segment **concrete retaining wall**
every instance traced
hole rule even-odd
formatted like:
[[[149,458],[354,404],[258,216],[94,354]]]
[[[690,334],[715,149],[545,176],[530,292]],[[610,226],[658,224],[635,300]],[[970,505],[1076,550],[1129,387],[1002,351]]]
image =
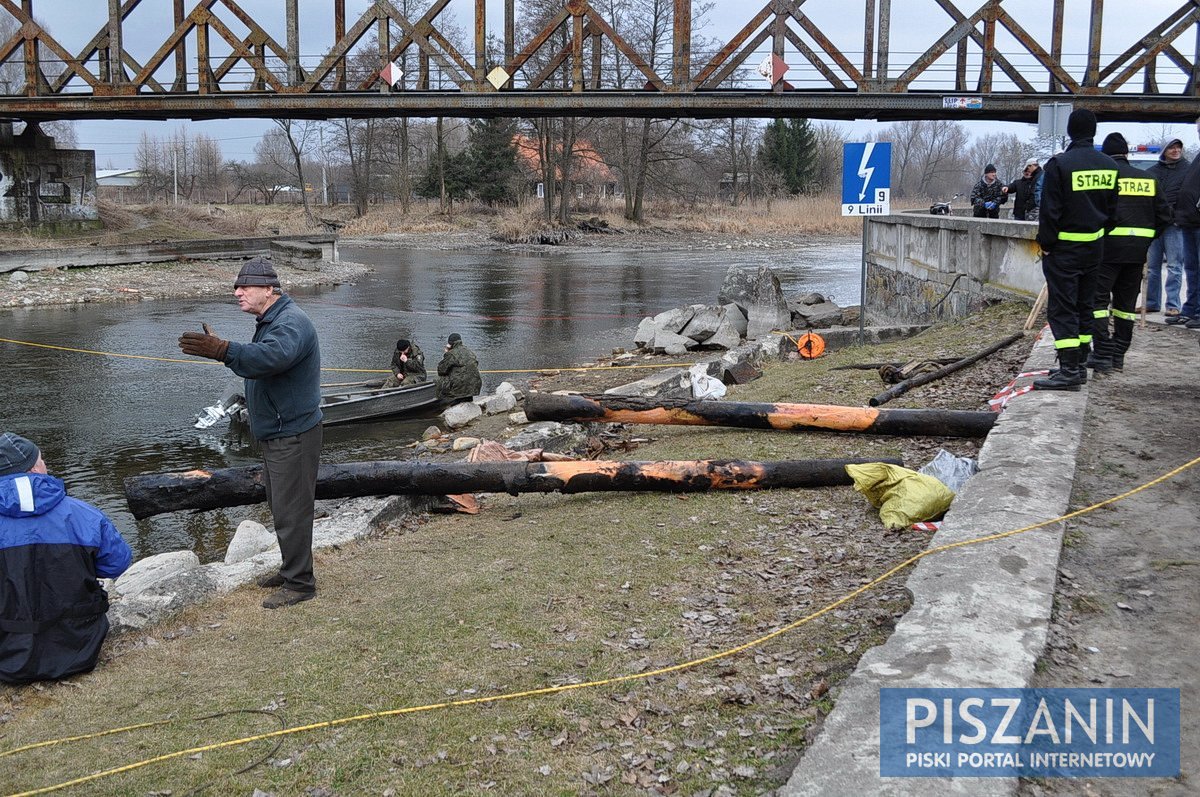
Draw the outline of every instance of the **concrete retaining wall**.
[[[1044,283],[1036,237],[1037,223],[922,214],[914,213],[864,218],[864,238],[867,267],[867,317],[869,323],[926,323],[968,315],[998,298],[1034,298]]]
[[[319,248],[322,260],[336,262],[338,258],[338,238],[334,235],[299,235],[241,239],[197,240],[99,247],[82,247],[14,252],[0,252],[0,274],[19,270],[32,271],[64,267],[90,267],[152,262],[167,262],[180,259],[207,260],[233,259],[261,255],[279,256],[285,250],[294,255],[310,253]]]

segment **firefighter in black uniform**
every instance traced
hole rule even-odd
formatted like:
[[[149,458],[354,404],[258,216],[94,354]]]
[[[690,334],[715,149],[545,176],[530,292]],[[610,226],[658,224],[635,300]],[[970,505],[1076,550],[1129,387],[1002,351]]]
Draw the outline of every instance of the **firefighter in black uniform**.
[[[1096,117],[1087,109],[1076,109],[1069,117],[1067,130],[1072,142],[1065,152],[1050,159],[1046,164],[1037,240],[1043,252],[1042,264],[1048,290],[1047,314],[1060,364],[1048,377],[1034,381],[1034,389],[1077,391],[1086,380],[1085,362],[1090,350],[1093,302],[1095,297],[1105,235],[1114,226],[1117,202],[1117,165],[1110,157],[1095,150],[1093,140],[1096,130]]]
[[[1128,145],[1121,133],[1112,133],[1103,141],[1102,152],[1116,160],[1118,168],[1118,199],[1116,223],[1106,237],[1093,314],[1093,346],[1086,364],[1100,374],[1123,370],[1124,356],[1131,343],[1136,316],[1134,311],[1142,280],[1143,267],[1150,244],[1172,221],[1173,209],[1166,201],[1153,174],[1135,167],[1128,162]],[[1110,315],[1114,334],[1109,335]]]

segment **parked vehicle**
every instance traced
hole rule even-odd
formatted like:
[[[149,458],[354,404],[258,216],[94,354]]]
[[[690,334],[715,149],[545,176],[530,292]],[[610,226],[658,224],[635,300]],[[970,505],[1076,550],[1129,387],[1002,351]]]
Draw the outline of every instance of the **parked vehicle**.
[[[937,202],[930,206],[929,213],[933,215],[952,215],[952,202],[960,198],[962,194],[955,194],[950,200],[943,202]]]
[[[429,381],[412,385],[384,389],[379,381],[332,386],[323,390],[321,405],[324,426],[329,426],[365,420],[377,420],[413,414],[422,409],[432,408],[441,403],[437,395],[435,382]],[[225,392],[217,404],[205,408],[197,417],[195,428],[209,428],[223,418],[229,418],[231,422],[245,424],[249,421],[244,397],[233,388]]]

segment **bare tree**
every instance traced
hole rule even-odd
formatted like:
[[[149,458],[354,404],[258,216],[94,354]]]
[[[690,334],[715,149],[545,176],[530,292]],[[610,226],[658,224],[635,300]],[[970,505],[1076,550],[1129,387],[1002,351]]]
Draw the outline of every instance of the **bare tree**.
[[[308,192],[308,184],[305,177],[304,160],[317,142],[317,123],[309,120],[275,119],[272,121],[278,126],[291,157],[291,168],[287,170],[290,176],[294,176],[295,184],[300,189],[305,215],[310,223],[315,223],[310,204]]]
[[[1010,183],[1019,178],[1023,171],[1025,161],[1037,153],[1036,141],[1023,141],[1016,135],[1009,133],[987,133],[975,139],[968,152],[970,163],[974,165],[977,174],[982,175],[984,167],[989,163],[996,166],[999,179],[1005,183]]]
[[[963,188],[972,171],[968,166],[963,155],[967,148],[968,136],[964,128],[958,123],[946,120],[923,120],[894,123],[879,139],[893,143],[893,190],[897,197],[937,197],[969,190],[969,185]]]

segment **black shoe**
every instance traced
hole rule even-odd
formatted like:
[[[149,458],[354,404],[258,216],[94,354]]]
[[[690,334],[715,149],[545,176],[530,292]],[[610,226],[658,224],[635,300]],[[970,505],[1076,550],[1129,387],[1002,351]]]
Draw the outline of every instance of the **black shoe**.
[[[275,609],[283,607],[290,606],[315,598],[316,591],[299,591],[286,588],[280,588],[263,601],[262,606],[267,609]]]
[[[1078,392],[1086,377],[1086,367],[1082,365],[1080,348],[1065,348],[1058,351],[1060,367],[1052,371],[1048,377],[1035,380],[1032,387],[1036,390],[1046,390]]]
[[[1114,348],[1110,340],[1106,338],[1102,339],[1097,338],[1094,342],[1094,347],[1087,357],[1084,367],[1093,369],[1097,375],[1105,375],[1111,373],[1114,368],[1112,353]]]
[[[1200,329],[1200,316],[1192,318],[1184,324],[1185,328],[1190,329]]]
[[[275,573],[259,577],[256,581],[257,586],[265,589],[282,587],[285,582],[284,578],[277,570]]]
[[[1180,315],[1167,316],[1164,320],[1165,323],[1171,325],[1185,324],[1192,320],[1191,318],[1180,314]]]

